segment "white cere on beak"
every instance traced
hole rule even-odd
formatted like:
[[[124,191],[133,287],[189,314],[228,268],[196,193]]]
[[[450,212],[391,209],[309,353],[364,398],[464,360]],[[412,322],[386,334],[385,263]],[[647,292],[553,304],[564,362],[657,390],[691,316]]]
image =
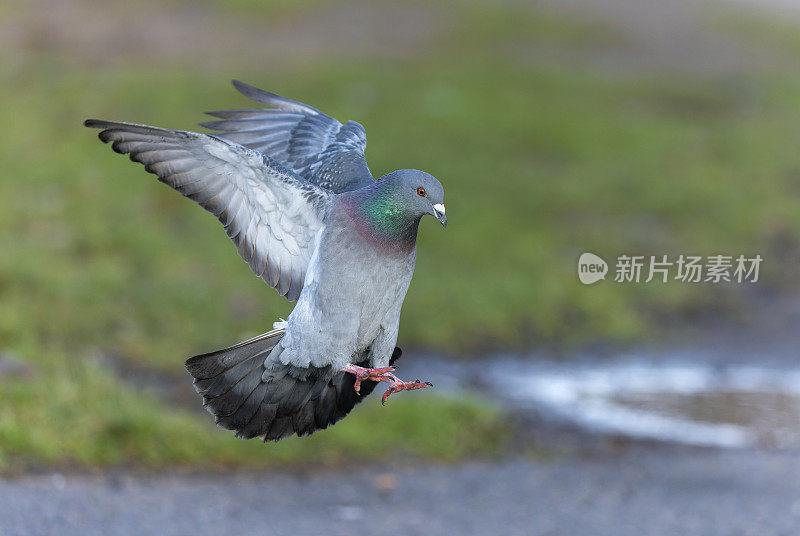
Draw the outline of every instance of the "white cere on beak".
[[[436,217],[442,225],[445,229],[447,225],[447,219],[445,215],[445,208],[443,204],[436,204],[432,205]]]

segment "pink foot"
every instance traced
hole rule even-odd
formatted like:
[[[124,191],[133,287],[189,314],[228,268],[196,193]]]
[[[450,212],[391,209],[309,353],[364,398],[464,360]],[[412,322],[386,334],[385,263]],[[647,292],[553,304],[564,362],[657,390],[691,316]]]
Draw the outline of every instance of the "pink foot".
[[[371,368],[365,368],[353,364],[349,364],[342,370],[345,372],[351,373],[356,377],[354,388],[357,393],[360,393],[361,382],[368,379],[376,382],[385,381],[391,381],[385,377],[395,371],[394,367]]]
[[[395,377],[390,383],[389,389],[382,395],[382,405],[384,405],[391,394],[405,390],[413,390],[425,388],[434,386],[431,382],[421,382],[419,379],[412,382],[405,382]]]
[[[394,367],[372,368],[366,368],[351,364],[342,370],[352,374],[356,377],[354,388],[357,393],[360,392],[361,382],[367,379],[378,382],[386,382],[390,384],[388,389],[382,397],[382,405],[385,405],[386,401],[391,394],[405,390],[414,390],[428,387],[432,387],[432,383],[418,380],[411,382],[404,382],[391,373],[395,371]]]

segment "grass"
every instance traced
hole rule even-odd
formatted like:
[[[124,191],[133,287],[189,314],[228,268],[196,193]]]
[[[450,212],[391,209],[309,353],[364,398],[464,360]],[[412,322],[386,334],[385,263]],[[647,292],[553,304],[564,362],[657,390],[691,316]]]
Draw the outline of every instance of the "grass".
[[[785,289],[800,257],[797,144],[800,139],[800,79],[789,72],[743,79],[681,78],[605,74],[542,59],[537,53],[563,49],[578,58],[598,47],[617,46],[626,39],[600,26],[517,7],[465,4],[448,12],[449,26],[424,55],[386,64],[368,59],[310,64],[267,73],[232,59],[226,67],[159,65],[157,58],[136,64],[94,66],[59,61],[45,51],[1,71],[0,98],[10,106],[0,121],[5,136],[0,155],[5,167],[0,187],[0,348],[34,364],[34,378],[0,380],[0,462],[9,468],[21,464],[206,464],[270,466],[310,459],[324,463],[403,452],[440,459],[503,450],[502,415],[475,402],[409,395],[381,410],[373,399],[336,427],[310,438],[271,445],[238,441],[214,428],[209,417],[174,408],[152,393],[140,391],[88,356],[102,353],[165,375],[179,375],[184,358],[261,333],[292,307],[252,275],[214,219],[97,141],[80,123],[89,115],[193,130],[202,110],[251,106],[226,81],[234,76],[316,106],[338,118],[360,120],[369,131],[369,162],[376,176],[404,166],[428,170],[445,183],[449,225],[445,232],[432,220],[422,224],[417,270],[404,307],[399,344],[470,355],[489,347],[527,347],[534,344],[572,345],[594,340],[633,341],[658,334],[660,320],[741,311],[741,294],[730,287],[680,284],[578,284],[575,262],[582,251],[592,251],[612,261],[618,254],[763,254],[762,289]],[[252,18],[270,16],[253,6]]]
[[[246,467],[329,466],[344,462],[386,460],[390,454],[439,460],[447,462],[470,456],[493,455],[507,434],[497,409],[476,400],[456,400],[425,395],[394,400],[384,409],[374,399],[334,427],[309,438],[294,438],[266,445],[257,440],[243,441],[214,427],[194,412],[168,407],[153,394],[126,388],[90,359],[66,366],[63,361],[49,360],[47,374],[31,382],[0,382],[0,396],[4,402],[0,410],[0,470],[15,472],[43,464],[72,469],[78,466],[104,467],[135,464],[142,467]]]

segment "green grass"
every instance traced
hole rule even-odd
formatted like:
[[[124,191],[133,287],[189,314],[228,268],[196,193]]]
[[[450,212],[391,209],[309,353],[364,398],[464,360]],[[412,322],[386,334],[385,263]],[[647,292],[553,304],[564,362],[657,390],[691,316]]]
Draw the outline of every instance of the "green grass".
[[[800,79],[789,72],[744,79],[617,77],[550,61],[530,61],[537,51],[568,50],[577,56],[626,41],[603,27],[521,8],[469,4],[448,10],[448,27],[425,54],[392,62],[361,59],[266,71],[232,58],[226,68],[148,64],[94,67],[41,53],[0,72],[0,97],[8,109],[0,116],[2,176],[0,188],[0,348],[31,362],[38,373],[30,380],[0,380],[0,463],[173,464],[273,465],[307,458],[325,463],[347,458],[388,456],[398,450],[422,457],[445,458],[501,450],[501,414],[475,402],[405,395],[383,409],[373,399],[329,432],[274,445],[237,441],[214,427],[208,416],[176,409],[156,396],[135,389],[86,356],[105,353],[142,368],[178,376],[185,358],[262,332],[292,308],[251,273],[213,218],[101,144],[80,122],[89,116],[193,129],[203,110],[251,106],[227,84],[235,77],[309,103],[341,119],[356,119],[366,126],[370,140],[368,158],[376,176],[404,166],[428,170],[445,183],[449,225],[444,231],[432,220],[422,224],[417,269],[402,315],[399,345],[471,354],[489,347],[526,347],[539,344],[572,345],[594,340],[633,341],[658,334],[659,320],[741,310],[741,296],[735,289],[706,285],[601,283],[587,288],[578,283],[575,264],[579,253],[590,250],[610,260],[621,254],[760,253],[765,257],[762,289],[785,289],[800,259],[799,210]]]
[[[428,396],[396,398],[382,408],[375,396],[342,422],[309,438],[294,438],[266,445],[256,440],[242,441],[208,423],[194,412],[167,407],[152,393],[135,391],[122,385],[90,359],[66,366],[63,361],[49,359],[41,364],[49,368],[33,381],[0,382],[0,470],[15,472],[43,464],[72,469],[81,466],[107,466],[132,465],[154,468],[166,465],[173,467],[284,467],[293,465],[326,466],[356,461],[380,461],[396,455],[451,461],[467,456],[494,455],[508,433],[496,408],[473,399],[459,400]]]

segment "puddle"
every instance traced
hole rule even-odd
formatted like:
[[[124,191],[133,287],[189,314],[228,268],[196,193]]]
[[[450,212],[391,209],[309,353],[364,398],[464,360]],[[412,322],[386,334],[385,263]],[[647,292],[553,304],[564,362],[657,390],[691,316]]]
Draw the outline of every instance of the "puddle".
[[[688,363],[672,364],[637,362],[617,362],[594,365],[520,364],[522,374],[512,374],[504,367],[493,375],[490,385],[496,393],[502,385],[505,398],[516,405],[547,413],[594,431],[631,437],[717,447],[800,447],[800,370],[775,369],[736,365],[725,366]]]
[[[527,359],[495,359],[481,363],[457,363],[443,359],[427,360],[427,375],[445,390],[477,384],[486,395],[517,411],[530,411],[550,422],[574,425],[595,434],[611,434],[630,438],[726,448],[800,448],[800,368],[790,368],[785,361],[779,366],[757,366],[720,362],[709,355],[692,355],[692,362],[673,359],[677,357],[686,358],[686,354],[676,354],[672,359],[661,355],[589,360],[577,364]]]

